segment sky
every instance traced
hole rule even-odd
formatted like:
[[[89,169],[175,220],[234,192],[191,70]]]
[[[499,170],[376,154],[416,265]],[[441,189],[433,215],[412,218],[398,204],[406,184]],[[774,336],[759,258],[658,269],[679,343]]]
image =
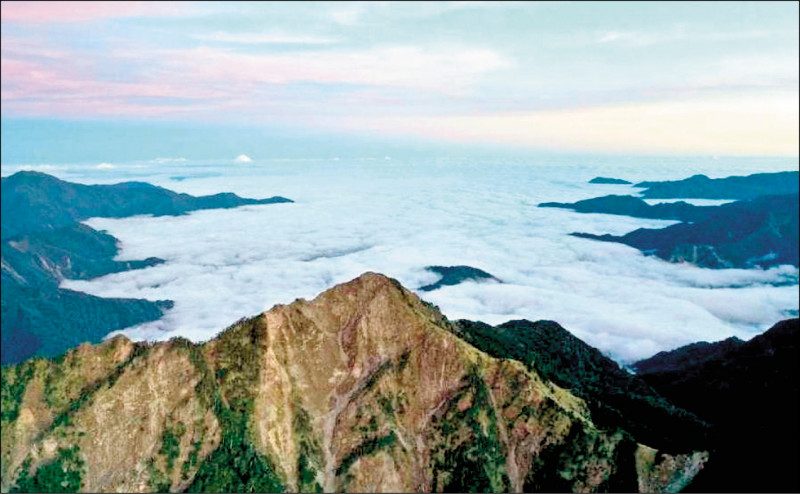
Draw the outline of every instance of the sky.
[[[438,152],[444,149],[524,150],[649,154],[798,156],[798,2],[176,2],[2,2],[2,162],[6,163],[107,159],[150,159],[163,155],[216,158],[246,154],[262,159],[313,153],[368,153],[380,149]]]

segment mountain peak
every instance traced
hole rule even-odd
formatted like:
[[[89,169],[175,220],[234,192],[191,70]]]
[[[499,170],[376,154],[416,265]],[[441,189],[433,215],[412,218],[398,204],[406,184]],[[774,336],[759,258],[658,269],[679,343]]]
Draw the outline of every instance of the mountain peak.
[[[386,288],[393,289],[399,291],[405,290],[397,280],[380,273],[371,271],[367,271],[353,279],[335,286],[324,292],[341,290],[344,291],[360,291],[365,289]]]
[[[3,370],[4,386],[23,384],[14,397],[4,395],[4,430],[20,431],[4,442],[2,486],[40,486],[40,466],[58,462],[74,490],[99,491],[181,490],[238,492],[283,489],[291,491],[518,491],[657,490],[682,488],[706,460],[706,453],[657,454],[619,430],[602,431],[593,424],[585,402],[514,360],[493,358],[458,337],[454,327],[434,308],[387,276],[370,272],[325,291],[311,301],[299,299],[233,325],[211,341],[198,346],[180,338],[156,344],[131,343],[123,337],[68,353],[62,361],[35,360]]]
[[[64,182],[56,177],[42,172],[31,170],[22,170],[6,177],[2,177],[2,182],[5,187],[14,187],[29,184],[36,184],[40,186],[48,185],[53,186]]]

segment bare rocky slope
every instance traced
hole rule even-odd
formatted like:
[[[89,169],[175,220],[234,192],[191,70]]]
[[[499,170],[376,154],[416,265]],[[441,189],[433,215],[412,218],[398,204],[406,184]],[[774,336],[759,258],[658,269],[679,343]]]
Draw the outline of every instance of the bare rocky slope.
[[[594,425],[585,402],[514,360],[493,358],[456,336],[457,329],[433,307],[385,276],[367,273],[352,281],[332,288],[311,301],[299,300],[237,323],[207,343],[196,345],[180,338],[155,344],[133,343],[120,335],[99,345],[83,345],[56,360],[39,358],[2,369],[2,490],[251,492],[266,491],[649,491],[677,491],[684,487],[708,460],[707,452],[695,451],[669,455],[639,443],[623,430],[601,430]]]

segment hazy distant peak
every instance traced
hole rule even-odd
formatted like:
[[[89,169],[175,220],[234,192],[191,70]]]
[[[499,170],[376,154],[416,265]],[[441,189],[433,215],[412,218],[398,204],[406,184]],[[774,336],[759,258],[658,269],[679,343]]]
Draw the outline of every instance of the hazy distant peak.
[[[134,181],[108,185],[87,185],[68,182],[40,172],[22,171],[2,180],[2,239],[29,232],[56,228],[94,217],[123,217],[141,214],[166,215],[177,215],[201,209],[231,208],[243,205],[293,202],[289,199],[277,196],[264,199],[253,199],[243,198],[231,193],[196,197],[186,194],[180,194],[149,183]]]

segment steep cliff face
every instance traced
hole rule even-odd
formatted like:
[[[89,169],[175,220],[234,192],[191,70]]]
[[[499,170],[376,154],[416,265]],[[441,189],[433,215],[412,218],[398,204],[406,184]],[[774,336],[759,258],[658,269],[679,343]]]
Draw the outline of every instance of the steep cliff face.
[[[155,344],[134,344],[120,336],[96,346],[84,345],[57,361],[38,359],[2,369],[2,490],[53,490],[53,485],[91,491],[370,491],[583,491],[680,490],[708,459],[704,451],[667,456],[637,443],[626,431],[597,429],[584,402],[516,361],[492,358],[456,336],[452,326],[439,312],[387,277],[369,273],[327,291],[312,301],[299,300],[234,325],[206,344],[195,345],[181,339]]]

